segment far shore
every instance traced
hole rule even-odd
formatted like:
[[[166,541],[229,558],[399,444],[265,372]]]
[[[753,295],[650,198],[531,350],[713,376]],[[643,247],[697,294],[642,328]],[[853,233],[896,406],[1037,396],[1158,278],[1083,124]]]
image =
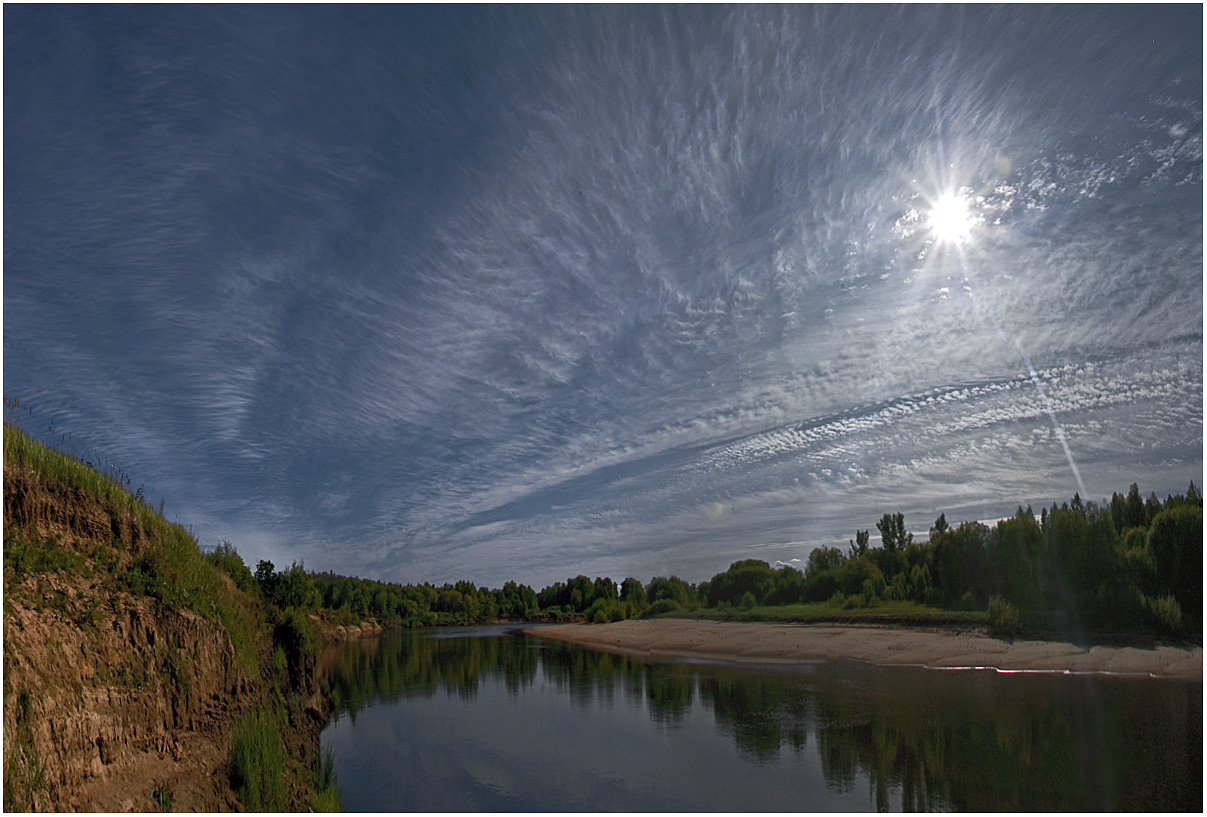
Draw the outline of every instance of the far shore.
[[[1081,646],[1067,642],[998,638],[977,630],[865,625],[742,623],[665,618],[648,620],[629,620],[606,624],[563,624],[530,629],[531,634],[604,650],[659,660],[685,659],[758,664],[801,664],[835,660],[852,660],[887,666],[918,666],[939,669],[964,668],[989,668],[1005,671],[1030,671],[1158,676],[1202,681],[1203,655],[1202,646]]]

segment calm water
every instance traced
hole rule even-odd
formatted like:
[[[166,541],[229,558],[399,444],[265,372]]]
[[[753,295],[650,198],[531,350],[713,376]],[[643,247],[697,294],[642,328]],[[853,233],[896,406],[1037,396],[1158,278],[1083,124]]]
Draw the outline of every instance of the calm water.
[[[649,663],[508,632],[502,627],[395,633],[332,650],[324,656],[325,683],[338,707],[321,740],[334,751],[344,809],[351,811],[529,811],[1156,810],[1202,810],[1202,683],[1148,679],[882,668],[843,662],[799,668],[755,669],[694,663]]]

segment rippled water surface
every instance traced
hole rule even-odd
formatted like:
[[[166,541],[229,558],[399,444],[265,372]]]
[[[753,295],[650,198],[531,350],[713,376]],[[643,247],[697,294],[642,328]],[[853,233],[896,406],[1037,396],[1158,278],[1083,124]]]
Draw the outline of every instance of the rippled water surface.
[[[842,663],[771,669],[680,663],[651,663],[509,632],[502,627],[399,633],[336,648],[324,656],[325,685],[338,704],[322,743],[333,750],[343,804],[348,811],[591,811],[1094,810],[1199,810],[1202,806],[1202,684],[1156,679],[951,672]]]

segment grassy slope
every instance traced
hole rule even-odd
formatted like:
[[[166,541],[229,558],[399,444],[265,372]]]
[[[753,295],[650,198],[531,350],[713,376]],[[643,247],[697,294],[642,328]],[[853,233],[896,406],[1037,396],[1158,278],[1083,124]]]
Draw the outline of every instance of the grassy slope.
[[[3,432],[4,468],[22,475],[24,489],[75,518],[92,512],[131,532],[126,542],[95,534],[87,541],[62,542],[62,536],[39,537],[35,520],[23,518],[22,497],[6,497],[4,560],[4,595],[42,605],[40,589],[47,580],[71,579],[109,600],[118,596],[133,600],[150,597],[159,609],[170,611],[187,610],[221,626],[230,638],[237,664],[251,680],[270,718],[285,729],[280,738],[291,744],[310,739],[289,733],[291,725],[300,722],[299,689],[291,689],[288,673],[282,673],[273,641],[273,623],[277,612],[237,588],[202,552],[191,535],[181,526],[167,521],[121,485],[78,460],[35,441],[8,423]],[[301,794],[297,802],[275,804],[280,808],[318,805],[315,780],[309,770],[286,765],[284,770],[292,789]],[[5,754],[5,783],[16,782],[21,773]],[[11,696],[6,677],[6,708],[28,702],[29,694]],[[20,806],[9,795],[24,787],[5,785],[5,806]],[[89,620],[64,620],[64,626],[87,629]],[[322,804],[330,804],[334,790],[323,792]],[[179,682],[177,678],[165,677],[165,685]],[[11,624],[6,603],[6,627]]]
[[[115,584],[125,584],[133,593],[150,595],[172,608],[186,608],[208,619],[219,618],[230,635],[240,666],[254,672],[257,666],[256,632],[263,627],[255,613],[256,602],[222,580],[222,573],[206,560],[192,536],[180,525],[169,522],[114,481],[72,457],[33,440],[15,427],[5,424],[3,438],[5,468],[28,469],[44,485],[76,492],[95,500],[112,514],[125,517],[144,534],[140,542],[128,544],[128,558],[119,553],[111,563],[102,561],[98,567],[112,570]],[[35,557],[31,564],[21,563],[31,546],[49,556],[48,544],[11,527],[6,519],[5,565],[15,567],[19,575],[23,568],[35,570],[51,566]],[[133,575],[117,576],[126,568]],[[9,553],[10,542],[15,552]]]

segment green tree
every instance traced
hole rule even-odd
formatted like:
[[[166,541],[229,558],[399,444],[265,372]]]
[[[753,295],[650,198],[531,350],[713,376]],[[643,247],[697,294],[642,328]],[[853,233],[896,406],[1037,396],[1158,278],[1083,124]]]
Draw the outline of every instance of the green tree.
[[[861,595],[864,591],[866,584],[875,590],[877,594],[887,586],[882,572],[877,565],[866,556],[849,559],[840,567],[833,572],[837,581],[839,591],[848,597]]]
[[[773,572],[769,564],[763,560],[749,559],[735,562],[725,571],[714,576],[709,582],[709,607],[722,603],[737,603],[745,592],[750,592],[758,603],[762,601],[773,587]]]
[[[945,603],[949,604],[961,598],[970,591],[979,604],[986,604],[988,599],[982,572],[988,529],[982,523],[968,522],[939,536],[932,542],[933,575]]]
[[[313,609],[321,605],[321,597],[315,585],[314,579],[304,568],[304,563],[294,561],[289,568],[276,576],[270,597],[274,603],[283,608]]]
[[[695,606],[696,590],[689,584],[676,576],[669,577],[654,577],[646,587],[646,596],[651,605],[660,600],[674,601],[683,608],[689,608]]]
[[[1186,618],[1201,619],[1203,596],[1203,541],[1202,508],[1191,505],[1184,505],[1159,512],[1154,518],[1148,534],[1148,548],[1155,566],[1161,594],[1168,593],[1173,595]]]
[[[808,557],[804,574],[807,579],[814,577],[824,572],[833,570],[840,566],[847,560],[847,556],[838,548],[821,546],[813,549]]]
[[[614,581],[608,577],[597,577],[593,584],[593,598],[598,599],[613,600],[618,598],[618,590]]]
[[[894,552],[905,549],[913,540],[912,534],[905,530],[903,513],[899,513],[891,515],[886,513],[876,524],[877,529],[881,532],[883,547],[889,551]]]
[[[869,548],[870,534],[870,530],[857,530],[856,535],[854,540],[850,542],[850,557],[853,558],[866,555]]]
[[[795,604],[803,601],[804,589],[804,577],[800,571],[790,566],[785,565],[773,571],[771,585],[763,601],[766,605],[782,605]]]
[[[265,560],[258,561],[256,570],[254,575],[262,596],[271,599],[276,577],[274,564],[271,561]]]
[[[649,603],[643,585],[639,580],[630,577],[623,580],[620,590],[620,599],[629,606],[630,616],[639,616],[649,608]]]

